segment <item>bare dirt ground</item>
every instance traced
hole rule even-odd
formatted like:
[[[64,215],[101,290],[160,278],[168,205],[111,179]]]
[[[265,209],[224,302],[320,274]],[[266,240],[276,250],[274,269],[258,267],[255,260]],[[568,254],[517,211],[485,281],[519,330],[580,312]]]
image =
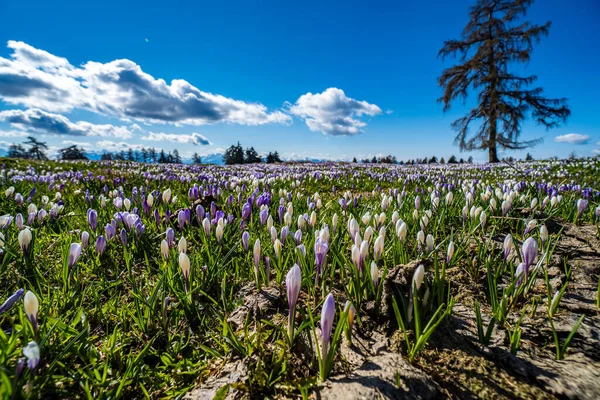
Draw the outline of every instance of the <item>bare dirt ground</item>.
[[[481,301],[485,327],[491,314],[486,307],[484,278],[479,286],[459,267],[446,271],[456,302],[452,314],[438,329],[412,365],[403,354],[401,333],[392,328],[390,321],[394,321],[391,311],[389,293],[395,284],[406,291],[419,260],[390,270],[385,282],[384,299],[379,315],[364,315],[361,327],[355,330],[351,346],[344,339],[332,378],[314,387],[308,397],[318,399],[427,399],[446,398],[467,399],[474,398],[497,399],[552,399],[557,398],[600,399],[600,312],[595,305],[598,277],[600,273],[600,244],[594,226],[578,226],[555,221],[547,223],[551,232],[563,231],[549,264],[548,271],[553,294],[565,281],[564,262],[573,267],[571,279],[554,320],[561,340],[565,339],[580,316],[585,317],[563,360],[556,361],[552,334],[547,318],[545,280],[540,273],[528,296],[540,296],[539,306],[524,318],[520,349],[516,355],[511,354],[508,339],[503,329],[495,329],[488,347],[479,344],[473,306],[475,298]],[[245,302],[230,317],[233,326],[239,325],[249,316],[285,322],[287,307],[284,288],[267,287],[257,294],[250,285],[239,292]],[[227,384],[233,384],[225,398],[232,399],[251,397],[234,387],[248,378],[247,360],[238,359],[225,362],[195,390],[186,395],[186,399],[212,399],[220,388]],[[299,366],[308,368],[310,355],[299,361]],[[301,342],[296,349],[303,353]]]

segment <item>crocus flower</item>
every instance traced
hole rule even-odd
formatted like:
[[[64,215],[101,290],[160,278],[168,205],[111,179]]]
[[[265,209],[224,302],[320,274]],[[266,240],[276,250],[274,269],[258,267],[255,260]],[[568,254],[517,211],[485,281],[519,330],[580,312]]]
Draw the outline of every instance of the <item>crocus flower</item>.
[[[325,365],[328,354],[328,348],[336,310],[335,307],[335,301],[333,296],[330,292],[326,298],[323,305],[321,316],[320,324],[321,328],[322,348],[322,353],[321,353],[323,364],[323,370],[325,370]]]
[[[384,237],[380,234],[375,241],[374,244],[374,250],[373,254],[375,261],[377,261],[378,262],[383,253],[384,249]]]
[[[275,254],[277,261],[278,262],[279,262],[281,254],[282,246],[282,244],[280,240],[278,239],[276,239],[273,245]]]
[[[166,240],[170,248],[174,246],[175,234],[174,230],[170,227],[168,227],[165,234]]]
[[[353,325],[354,320],[356,315],[356,310],[352,303],[348,300],[347,299],[344,309],[346,313],[347,311],[348,325],[347,338],[350,342],[351,340],[351,336]]]
[[[23,217],[21,213],[18,213],[15,217],[15,224],[19,230],[22,230],[24,228],[24,224]]]
[[[37,333],[38,327],[38,319],[39,303],[37,297],[31,291],[27,291],[24,297],[24,309],[27,316],[33,327],[35,332]]]
[[[89,244],[89,239],[90,235],[89,234],[87,231],[83,231],[81,234],[82,247],[86,250]]]
[[[105,250],[107,243],[105,238],[102,235],[98,237],[96,241],[96,249],[100,256],[101,255],[102,255]]]
[[[424,279],[424,267],[422,264],[417,267],[413,276],[412,283],[412,287],[418,290],[421,286]]]
[[[27,251],[30,245],[30,243],[32,239],[32,235],[31,230],[27,227],[25,228],[19,232],[18,239],[19,244],[24,255]]]
[[[161,253],[164,260],[166,261],[168,260],[169,250],[169,246],[167,241],[165,240],[167,239],[163,239],[161,242]]]
[[[205,217],[202,223],[205,235],[208,237],[210,237],[210,227],[211,227],[209,219]]]
[[[525,277],[526,272],[526,268],[524,263],[520,263],[516,269],[515,273],[515,277],[518,278],[516,285],[518,288],[522,283],[524,275]]]
[[[115,235],[116,237],[116,228],[110,223],[106,225],[105,229],[105,233],[107,240],[111,240]]]
[[[542,225],[540,228],[540,237],[542,244],[542,246],[544,246],[548,239],[549,234],[548,231],[548,230],[545,225]]]
[[[584,199],[579,199],[577,202],[577,218],[578,220],[587,208],[588,206],[588,201]]]
[[[505,237],[503,244],[504,251],[503,252],[504,257],[504,261],[507,261],[509,256],[514,248],[513,239],[510,233]]]
[[[250,216],[252,207],[250,203],[245,203],[242,208],[242,218],[243,220],[247,220]]]
[[[219,244],[220,244],[224,233],[224,229],[223,226],[224,225],[218,224],[215,230],[215,236]]]
[[[294,319],[294,312],[295,308],[298,298],[301,286],[301,272],[300,267],[295,263],[286,276],[286,286],[289,310],[288,329],[288,333],[291,341],[293,337]]]
[[[533,264],[538,252],[538,243],[534,238],[530,237],[526,239],[522,246],[522,250],[523,260],[525,267],[526,273],[531,265]]]
[[[248,251],[250,236],[249,232],[248,231],[244,231],[242,234],[242,244],[245,252],[247,253]]]
[[[190,264],[190,260],[186,253],[180,253],[179,256],[179,264],[184,278],[185,284],[185,289],[187,293],[189,290],[189,286]]]
[[[72,243],[69,250],[68,263],[69,271],[73,267],[79,258],[81,256],[82,248],[81,244],[77,243]]]
[[[426,243],[427,251],[429,252],[433,251],[434,245],[435,245],[434,238],[431,234],[428,234],[426,238]]]
[[[20,288],[22,289],[19,289],[13,294],[1,305],[0,306],[0,315],[1,315],[9,310],[13,307],[16,302],[20,300],[24,293],[24,289]]]
[[[417,234],[417,241],[419,250],[421,250],[423,244],[425,244],[425,235],[423,231],[421,229]]]
[[[447,257],[446,261],[448,265],[452,259],[453,256],[455,251],[455,246],[453,241],[451,240],[449,243],[447,251]]]
[[[260,220],[261,225],[265,225],[269,216],[269,212],[268,209],[265,208],[261,210],[259,214]]]
[[[127,233],[125,229],[123,228],[122,227],[120,234],[120,240],[123,245],[126,246],[128,242]]]
[[[317,273],[317,276],[321,275],[322,271],[325,261],[325,257],[327,253],[328,249],[328,243],[319,236],[315,241],[314,247],[315,257],[315,265]]]
[[[184,236],[182,236],[179,241],[178,244],[178,249],[180,253],[186,253],[187,251],[187,242]],[[162,242],[161,245],[162,247]]]
[[[261,244],[259,238],[257,238],[254,245],[253,252],[253,257],[255,270],[255,274],[258,282],[260,263]]]
[[[377,265],[373,260],[371,263],[370,270],[371,278],[375,289],[377,289],[379,281],[379,271]]]
[[[92,231],[96,231],[97,225],[97,218],[98,218],[96,210],[90,209],[87,215],[87,217],[90,228]]]
[[[27,365],[30,371],[33,373],[37,367],[39,363],[40,359],[40,350],[38,344],[34,341],[30,341],[27,346],[23,347],[22,354],[26,357],[27,361]]]

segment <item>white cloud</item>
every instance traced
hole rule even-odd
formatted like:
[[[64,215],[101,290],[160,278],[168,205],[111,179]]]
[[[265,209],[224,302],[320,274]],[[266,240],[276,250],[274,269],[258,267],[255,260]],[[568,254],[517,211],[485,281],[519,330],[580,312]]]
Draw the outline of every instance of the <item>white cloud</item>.
[[[591,136],[582,134],[574,133],[567,133],[569,134],[560,135],[555,137],[554,141],[558,143],[581,144],[586,144],[590,141],[590,137]]]
[[[145,123],[152,122],[197,125],[221,122],[249,125],[260,125],[270,123],[291,123],[291,117],[280,111],[269,111],[263,104],[245,102],[220,95],[202,91],[184,80],[176,79],[169,84],[162,79],[157,79],[143,71],[140,66],[127,59],[116,60],[106,63],[88,61],[80,67],[75,67],[66,59],[35,48],[23,42],[9,41],[7,46],[14,51],[9,58],[0,58],[0,98],[8,103],[55,112],[66,112],[76,109],[84,109],[106,115],[124,119],[134,119]]]
[[[19,131],[15,131],[11,130],[11,131],[0,130],[0,137],[21,137],[21,139],[24,135],[23,132]]]
[[[128,151],[129,149],[136,150],[141,150],[143,146],[141,144],[137,144],[125,142],[117,142],[109,140],[101,140],[96,143],[97,148],[111,152]]]
[[[210,143],[208,139],[202,135],[198,133],[192,133],[191,135],[183,134],[177,134],[159,133],[149,132],[147,136],[142,136],[141,139],[151,141],[169,141],[183,144],[202,145],[209,145]]]
[[[0,111],[0,122],[8,122],[14,127],[23,131],[41,134],[77,136],[88,136],[115,137],[123,139],[127,139],[132,137],[132,133],[129,127],[123,126],[116,126],[108,124],[94,124],[86,121],[72,122],[66,117],[62,115],[46,112],[39,109],[30,109],[26,110],[12,110]],[[25,134],[22,131],[21,135]]]
[[[360,101],[347,97],[342,89],[334,88],[328,88],[324,92],[315,94],[307,93],[301,96],[293,105],[288,103],[290,113],[303,119],[311,131],[319,131],[326,135],[342,136],[345,135],[356,135],[362,132],[367,123],[359,119],[361,116],[375,116],[382,113],[381,108],[376,105],[364,101]]]

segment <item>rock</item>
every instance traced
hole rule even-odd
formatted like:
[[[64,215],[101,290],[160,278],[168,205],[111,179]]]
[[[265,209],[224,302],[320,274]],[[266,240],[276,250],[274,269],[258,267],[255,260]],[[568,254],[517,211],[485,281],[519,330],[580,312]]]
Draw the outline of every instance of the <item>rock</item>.
[[[239,382],[241,382],[247,378],[248,374],[247,368],[241,359],[236,361],[225,364],[218,374],[210,377],[199,387],[187,393],[184,397],[185,400],[212,400],[220,389],[227,385]],[[236,397],[236,391],[230,387],[225,399],[232,400]]]
[[[429,376],[410,365],[400,354],[383,351],[378,355],[367,359],[361,367],[344,376],[333,377],[325,383],[319,394],[321,399],[334,400],[355,400],[404,399],[431,399],[438,398],[441,394],[437,385]]]

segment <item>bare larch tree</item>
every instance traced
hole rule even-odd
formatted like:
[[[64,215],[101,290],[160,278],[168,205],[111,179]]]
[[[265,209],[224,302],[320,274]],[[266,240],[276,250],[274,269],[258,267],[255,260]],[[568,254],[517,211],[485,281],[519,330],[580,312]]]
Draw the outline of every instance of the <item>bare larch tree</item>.
[[[519,141],[522,121],[530,114],[537,123],[549,129],[564,123],[570,114],[566,99],[550,99],[545,97],[541,87],[529,88],[537,79],[536,75],[518,76],[509,70],[517,63],[525,63],[529,61],[534,44],[549,33],[551,23],[547,22],[543,25],[534,25],[527,21],[519,23],[519,19],[525,15],[534,0],[479,0],[470,10],[470,19],[459,40],[447,40],[438,55],[443,59],[450,56],[459,58],[460,63],[444,70],[438,81],[444,92],[440,100],[446,112],[454,100],[460,98],[464,103],[470,90],[477,92],[478,105],[461,118],[453,122],[452,127],[457,133],[455,140],[461,150],[489,150],[489,162],[498,162],[497,149],[523,149],[537,144],[542,140]],[[476,134],[469,135],[469,127],[472,123],[479,124]]]

